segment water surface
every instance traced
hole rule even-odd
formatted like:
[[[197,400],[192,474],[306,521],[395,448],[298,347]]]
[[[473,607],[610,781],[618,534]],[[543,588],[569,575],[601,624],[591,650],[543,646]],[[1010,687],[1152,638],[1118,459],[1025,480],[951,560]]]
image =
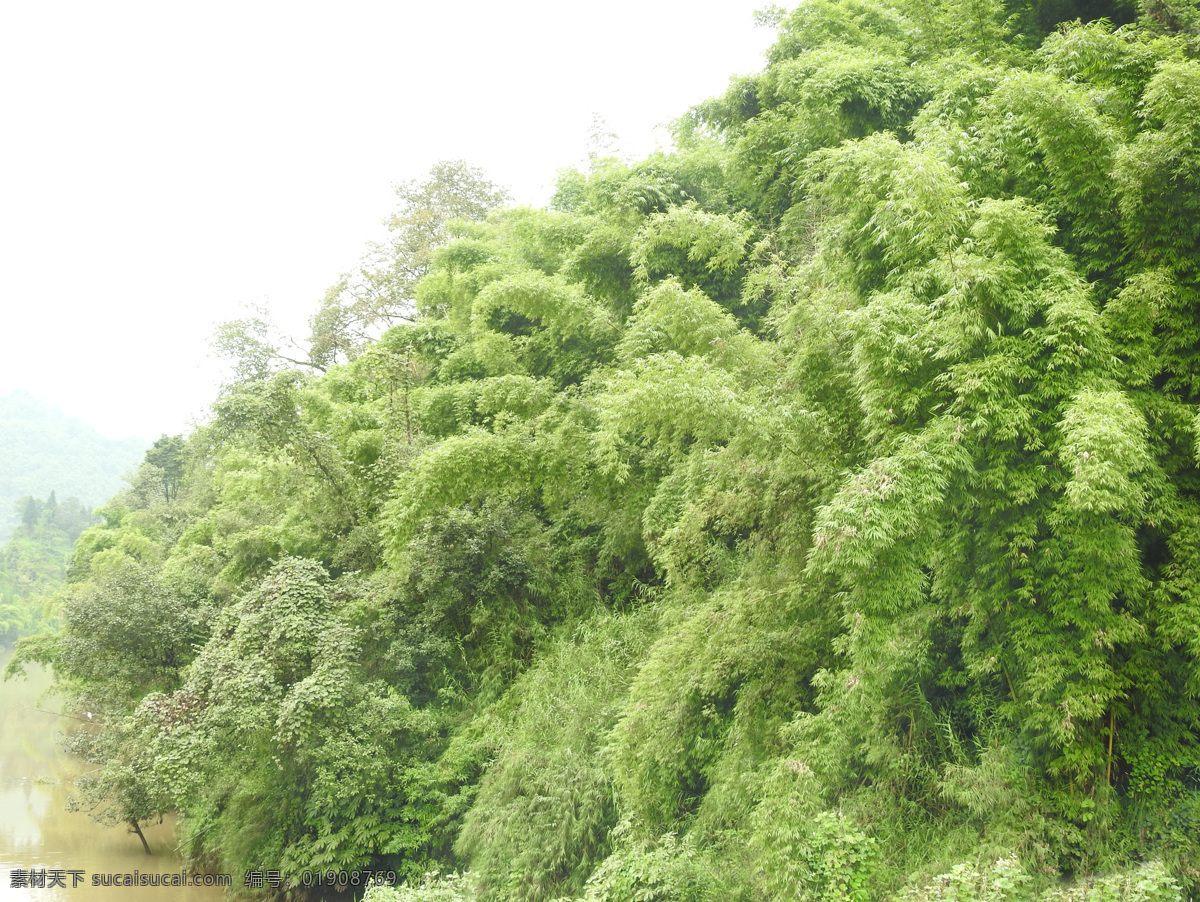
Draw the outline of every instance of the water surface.
[[[175,848],[174,820],[142,828],[153,854],[147,857],[138,838],[125,827],[106,827],[93,821],[86,813],[66,811],[66,803],[73,790],[72,780],[89,766],[60,751],[61,735],[75,722],[58,714],[62,707],[56,699],[43,697],[51,681],[48,672],[31,666],[28,679],[0,683],[0,901],[9,902],[76,900],[80,902],[226,902],[222,889],[191,886],[93,886],[93,877],[110,874],[179,875],[183,867]],[[13,887],[12,871],[61,871],[65,887]],[[70,871],[80,872],[82,882],[77,883]],[[0,654],[0,670],[9,656]],[[242,883],[242,876],[234,876],[235,885]]]

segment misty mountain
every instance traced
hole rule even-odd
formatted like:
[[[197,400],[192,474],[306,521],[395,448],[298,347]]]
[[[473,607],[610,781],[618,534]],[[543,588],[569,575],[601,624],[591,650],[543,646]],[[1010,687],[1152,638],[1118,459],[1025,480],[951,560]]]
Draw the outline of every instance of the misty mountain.
[[[0,397],[0,540],[6,537],[20,519],[14,507],[17,500],[27,495],[42,499],[54,491],[60,500],[75,496],[88,506],[99,505],[121,487],[121,477],[140,462],[149,443],[137,438],[115,440],[104,437],[88,424],[23,391],[16,391]]]

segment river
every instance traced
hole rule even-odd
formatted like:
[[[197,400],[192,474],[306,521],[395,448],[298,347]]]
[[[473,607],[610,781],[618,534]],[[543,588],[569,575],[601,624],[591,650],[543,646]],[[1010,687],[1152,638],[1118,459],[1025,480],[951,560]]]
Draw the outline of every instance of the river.
[[[58,737],[72,722],[52,712],[59,710],[58,700],[42,698],[51,681],[47,671],[30,667],[30,679],[0,683],[0,898],[3,902],[77,900],[95,902],[226,902],[223,890],[201,886],[93,886],[109,875],[133,875],[135,883],[150,875],[182,875],[182,863],[173,849],[177,841],[172,820],[143,829],[153,854],[147,857],[138,838],[123,827],[103,827],[83,813],[66,811],[73,780],[87,765],[61,751]],[[24,882],[21,872],[32,873],[31,884],[45,880],[46,886],[13,886]],[[231,877],[235,885],[243,883],[244,875]],[[1,670],[9,654],[0,655]]]

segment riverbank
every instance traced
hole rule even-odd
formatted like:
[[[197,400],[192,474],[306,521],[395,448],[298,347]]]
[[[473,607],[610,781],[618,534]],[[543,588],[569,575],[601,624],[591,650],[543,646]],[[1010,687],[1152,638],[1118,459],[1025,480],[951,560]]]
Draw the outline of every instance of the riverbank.
[[[224,892],[217,887],[192,885],[193,881],[216,878],[220,875],[187,875],[177,852],[173,818],[143,829],[152,854],[147,857],[138,838],[123,827],[104,827],[83,813],[66,810],[73,781],[87,765],[61,751],[61,736],[71,723],[59,713],[59,701],[45,696],[52,680],[48,671],[30,665],[28,679],[0,683],[0,898],[3,902],[75,900],[147,902],[224,902]],[[7,650],[0,658],[0,670],[8,658]],[[238,886],[242,878],[231,876],[231,882]]]

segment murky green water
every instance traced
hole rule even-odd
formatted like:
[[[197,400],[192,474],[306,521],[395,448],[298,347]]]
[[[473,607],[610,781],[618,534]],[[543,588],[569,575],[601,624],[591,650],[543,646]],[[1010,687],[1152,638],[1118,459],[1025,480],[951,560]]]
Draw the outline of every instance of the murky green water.
[[[176,843],[173,821],[144,829],[153,854],[147,857],[138,838],[123,827],[107,828],[91,820],[86,814],[66,811],[66,801],[72,790],[72,781],[87,765],[61,752],[58,737],[72,722],[53,713],[58,710],[57,700],[40,700],[50,681],[48,673],[31,670],[28,681],[0,682],[0,898],[1,902],[74,900],[148,902],[224,902],[224,892],[217,888],[190,886],[93,886],[93,880],[110,874],[131,875],[181,875],[181,863],[173,848]],[[44,870],[47,884],[55,883],[55,872],[59,872],[63,886],[14,887],[13,872],[33,872],[35,884]],[[234,884],[242,883],[242,876],[233,876]],[[0,655],[0,670],[8,657]]]

